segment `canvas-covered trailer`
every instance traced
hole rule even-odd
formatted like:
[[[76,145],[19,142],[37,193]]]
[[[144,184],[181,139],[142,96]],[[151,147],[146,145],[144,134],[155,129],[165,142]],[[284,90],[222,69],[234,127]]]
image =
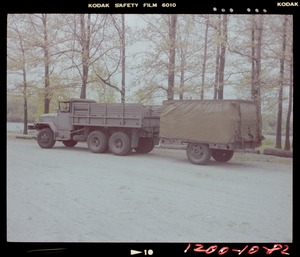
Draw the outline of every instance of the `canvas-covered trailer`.
[[[162,111],[160,117],[160,138],[163,140],[176,140],[187,144],[187,155],[190,161],[195,164],[204,164],[212,157],[218,161],[227,161],[231,159],[235,149],[254,148],[260,146],[263,138],[261,134],[261,120],[257,104],[252,101],[242,100],[174,100],[172,101],[164,101]]]

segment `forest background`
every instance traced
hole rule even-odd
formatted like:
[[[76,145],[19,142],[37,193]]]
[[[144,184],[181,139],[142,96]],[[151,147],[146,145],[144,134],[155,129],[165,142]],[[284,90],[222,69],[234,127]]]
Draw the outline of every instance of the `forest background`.
[[[292,133],[293,111],[293,15],[281,15],[185,14],[17,14],[8,14],[7,19],[7,121],[24,122],[23,134],[27,134],[27,123],[35,120],[43,113],[56,112],[58,101],[73,98],[90,98],[102,103],[135,102],[161,105],[163,100],[180,99],[246,99],[256,101],[260,107],[263,124],[263,133],[276,135],[276,148],[291,150],[290,136]],[[282,145],[282,134],[286,141]]]

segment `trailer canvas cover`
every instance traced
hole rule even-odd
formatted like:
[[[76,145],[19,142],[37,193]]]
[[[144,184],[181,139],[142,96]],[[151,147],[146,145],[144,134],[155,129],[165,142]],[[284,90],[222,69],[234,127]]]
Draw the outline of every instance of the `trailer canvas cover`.
[[[177,139],[193,142],[199,142],[219,144],[230,144],[236,142],[237,139],[241,140],[250,141],[257,139],[259,136],[259,121],[257,113],[257,107],[253,102],[244,100],[192,100],[178,101],[164,101],[161,115],[160,126],[160,138]]]

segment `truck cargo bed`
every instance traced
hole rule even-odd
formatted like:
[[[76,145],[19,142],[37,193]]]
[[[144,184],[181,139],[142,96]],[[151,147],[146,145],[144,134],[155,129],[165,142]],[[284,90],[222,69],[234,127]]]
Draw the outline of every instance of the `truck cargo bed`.
[[[160,107],[156,106],[145,106],[141,104],[129,103],[124,104],[112,103],[100,103],[78,102],[74,102],[72,106],[71,117],[71,121],[73,125],[83,125],[100,126],[119,127],[142,128],[142,127],[159,126],[160,111]]]

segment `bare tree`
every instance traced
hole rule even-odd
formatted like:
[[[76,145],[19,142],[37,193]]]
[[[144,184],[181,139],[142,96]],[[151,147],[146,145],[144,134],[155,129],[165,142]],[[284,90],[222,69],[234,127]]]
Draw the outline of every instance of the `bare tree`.
[[[88,80],[89,71],[90,59],[90,50],[91,30],[91,14],[80,14],[80,39],[82,51],[81,50],[82,66],[82,77],[81,75],[82,81],[82,85],[81,89],[80,98],[86,99],[86,91]],[[85,15],[87,15],[87,17],[85,20]]]
[[[282,127],[282,118],[283,106],[282,108],[283,102],[283,97],[284,77],[284,69],[286,53],[286,41],[287,25],[288,17],[286,14],[284,17],[282,35],[282,46],[280,60],[280,73],[279,82],[278,97],[277,118],[276,137],[276,141],[275,148],[281,149],[282,147],[281,141]]]
[[[121,103],[125,103],[126,89],[126,37],[125,18],[125,14],[121,14],[121,21],[119,22],[116,17],[116,15],[111,15],[112,21],[115,28],[116,29],[120,44],[120,61],[118,61],[117,65],[114,70],[106,79],[101,76],[102,75],[97,74],[97,75],[103,83],[118,91],[119,92],[121,97]],[[117,86],[111,83],[110,78],[118,69],[120,64],[121,61],[121,89]]]
[[[207,15],[205,15],[205,21],[206,19],[205,25],[205,29],[204,46],[204,51],[202,65],[201,87],[200,92],[200,99],[204,100],[204,95],[205,79],[206,69],[207,57],[208,39],[209,21],[209,16]]]
[[[228,17],[225,13],[222,18],[221,40],[220,45],[220,54],[219,58],[220,58],[219,65],[220,71],[219,69],[219,74],[218,85],[219,83],[218,92],[218,99],[223,99],[224,91],[224,81],[225,61],[226,57],[227,39],[227,29]]]
[[[177,14],[173,14],[169,15],[169,55],[168,74],[168,79],[167,98],[169,100],[173,100],[174,98],[174,91],[175,71],[175,65],[176,45],[176,30],[177,18]]]
[[[43,42],[42,46],[44,53],[44,84],[45,88],[44,103],[44,113],[49,113],[50,107],[50,99],[51,99],[49,94],[50,82],[50,72],[49,49],[48,34],[47,21],[47,14],[42,14],[41,17],[43,27],[42,32],[43,30]]]
[[[153,98],[173,99],[175,94],[175,77],[177,69],[175,57],[177,49],[176,48],[176,42],[177,14],[168,14],[166,15],[143,15],[142,19],[146,23],[145,27],[140,30],[139,36],[141,41],[145,41],[148,47],[142,52],[137,54],[138,57],[141,56],[141,62],[138,66],[137,64],[138,74],[134,81],[135,84],[140,85],[140,87],[135,94],[139,101],[153,101]]]
[[[224,77],[225,67],[226,53],[227,43],[228,17],[225,13],[224,15],[219,15],[218,18],[218,22],[216,28],[218,36],[217,38],[216,53],[215,79],[214,92],[214,99],[223,99],[224,91]]]
[[[21,89],[22,94],[23,98],[23,134],[28,134],[27,126],[28,122],[28,108],[27,104],[28,98],[28,90],[27,71],[27,67],[29,64],[27,58],[28,53],[29,49],[26,43],[26,30],[21,26],[25,19],[18,19],[14,14],[10,14],[8,20],[8,47],[9,51],[7,56],[8,62],[8,69],[22,76]],[[25,18],[25,15],[22,15],[22,18]]]
[[[32,27],[33,31],[32,37],[30,40],[33,47],[37,47],[42,49],[42,60],[44,64],[44,77],[43,75],[44,81],[44,113],[49,113],[50,107],[51,98],[50,81],[50,46],[49,37],[48,32],[49,34],[48,21],[48,15],[46,14],[31,14],[33,15],[29,15],[30,21],[30,26]]]
[[[258,103],[259,109],[259,114],[261,111],[261,62],[262,58],[261,54],[262,48],[262,43],[263,21],[263,15],[254,16],[256,15],[253,16],[252,39],[252,73],[251,94],[252,100],[253,100]]]
[[[286,120],[286,126],[285,141],[285,145],[284,150],[289,150],[291,149],[290,138],[290,122],[292,110],[293,94],[293,59],[291,56],[290,65],[290,74],[289,91],[288,104],[288,108]]]
[[[81,80],[81,89],[80,98],[86,98],[87,86],[90,83],[96,83],[98,80],[99,86],[108,86],[118,91],[121,96],[121,102],[125,102],[125,36],[125,15],[121,15],[121,21],[118,22],[117,15],[89,14],[74,15],[74,24],[71,24],[70,28],[73,35],[73,41],[71,58],[73,64],[70,69],[75,68],[78,70]],[[119,73],[120,65],[122,70],[121,88],[115,83],[114,83],[112,79],[114,75]]]
[[[122,88],[121,101],[123,103],[125,103],[125,86],[126,88],[125,81],[125,75],[126,71],[125,66],[126,59],[125,44],[126,44],[125,39],[125,15],[123,14],[121,14],[122,20],[122,29],[120,37],[121,39],[121,51],[122,69],[122,75],[121,84]]]
[[[185,98],[185,93],[194,94],[194,89],[191,85],[195,76],[200,77],[198,73],[199,65],[199,57],[198,52],[201,52],[199,41],[199,37],[196,33],[195,27],[197,19],[196,19],[195,15],[181,15],[177,17],[176,48],[176,52],[177,56],[176,58],[175,79],[179,76],[179,88],[174,85],[174,92],[179,94],[179,99],[181,100]],[[201,19],[199,22],[201,23]]]
[[[105,14],[75,14],[73,15],[69,15],[65,17],[68,28],[65,32],[66,36],[69,36],[69,50],[66,54],[68,59],[72,63],[68,68],[72,73],[73,69],[77,70],[81,81],[81,85],[80,98],[86,98],[87,92],[88,83],[95,82],[96,77],[98,81],[100,76],[102,79],[107,72],[109,77],[113,74],[108,71],[110,66],[114,66],[114,61],[115,63],[113,52],[119,49],[119,46],[114,44],[115,35],[111,28],[111,23],[109,23],[109,15]],[[117,61],[117,67],[119,64],[119,57]],[[107,79],[103,79],[107,84]],[[98,84],[101,86],[102,82]]]

